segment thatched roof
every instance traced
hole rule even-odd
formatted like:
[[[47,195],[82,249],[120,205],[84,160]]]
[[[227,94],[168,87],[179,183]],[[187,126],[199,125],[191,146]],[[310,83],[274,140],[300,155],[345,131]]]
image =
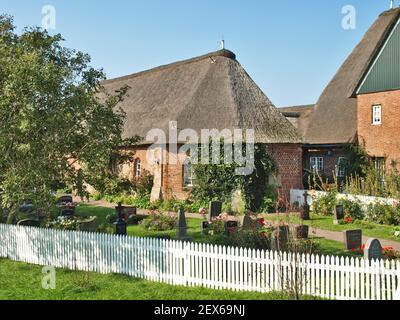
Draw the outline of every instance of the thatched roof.
[[[314,104],[310,105],[305,105],[286,107],[278,108],[278,109],[296,128],[301,135],[302,135],[303,139],[305,139],[305,135],[307,127],[308,127],[310,118],[315,106]]]
[[[161,129],[168,133],[169,121],[177,121],[179,129],[194,129],[200,135],[201,129],[255,129],[256,143],[301,143],[301,136],[291,124],[277,109],[250,77],[238,62],[235,55],[227,50],[220,50],[203,56],[115,79],[106,81],[102,83],[108,92],[113,92],[126,85],[130,87],[126,97],[121,105],[127,115],[127,119],[123,136],[128,137],[138,135],[144,138],[149,130],[156,128]]]
[[[396,8],[382,13],[344,63],[321,95],[309,120],[309,125],[306,131],[305,138],[306,142],[312,144],[333,144],[346,143],[355,139],[357,132],[357,102],[354,92],[364,75],[367,71],[400,16],[400,8]]]

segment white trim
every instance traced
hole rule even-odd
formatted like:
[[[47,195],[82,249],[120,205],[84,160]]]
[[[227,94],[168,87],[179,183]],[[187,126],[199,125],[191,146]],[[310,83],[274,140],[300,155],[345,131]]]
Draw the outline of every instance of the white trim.
[[[366,80],[369,76],[372,70],[376,64],[386,47],[400,23],[400,17],[397,22],[386,41],[381,49],[381,50],[378,55],[375,59],[373,63],[369,69],[367,73],[364,77],[362,82],[361,83],[358,87],[356,93],[358,95],[362,86],[364,85]]]

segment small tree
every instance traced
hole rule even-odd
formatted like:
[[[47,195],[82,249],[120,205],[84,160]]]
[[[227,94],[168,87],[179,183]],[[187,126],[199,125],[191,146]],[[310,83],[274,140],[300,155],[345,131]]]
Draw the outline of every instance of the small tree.
[[[85,185],[91,175],[99,175],[108,167],[111,154],[117,147],[129,142],[121,139],[125,115],[121,109],[116,107],[125,95],[127,88],[122,88],[113,95],[105,92],[100,83],[105,79],[104,72],[89,67],[90,57],[80,52],[63,47],[61,35],[50,36],[47,32],[36,28],[25,29],[20,35],[16,35],[12,18],[8,16],[0,16],[0,118],[2,125],[0,129],[0,206],[8,212],[8,223],[13,221],[20,203],[27,199],[32,200],[34,204],[45,210],[49,210],[53,202],[52,195],[55,182],[62,182],[72,186],[79,196],[87,196]]]

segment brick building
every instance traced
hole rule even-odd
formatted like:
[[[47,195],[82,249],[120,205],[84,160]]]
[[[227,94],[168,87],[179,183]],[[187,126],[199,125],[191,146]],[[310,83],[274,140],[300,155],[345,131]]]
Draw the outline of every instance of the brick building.
[[[154,143],[154,135],[151,140],[148,135],[154,128],[165,133],[165,138],[168,143],[172,136],[171,131],[175,130],[177,135],[182,137],[177,139],[178,145],[187,142],[185,134],[188,129],[200,136],[203,129],[216,130],[220,133],[227,129],[232,132],[236,129],[248,130],[253,128],[255,143],[264,145],[277,164],[278,172],[269,178],[286,194],[293,188],[301,188],[302,155],[300,134],[288,120],[282,115],[254,82],[238,62],[234,53],[227,50],[221,50],[209,54],[116,79],[108,80],[103,83],[107,91],[112,93],[125,86],[129,86],[126,98],[120,105],[126,113],[127,119],[124,130],[124,137],[139,136],[143,138],[142,144],[129,150],[135,152],[135,160],[133,164],[122,168],[122,174],[130,178],[141,175],[144,169],[148,171],[154,176],[154,184],[152,192],[152,200],[174,197],[180,199],[186,198],[189,194],[193,183],[190,163],[186,161],[186,153],[170,149],[171,144],[167,143],[165,148],[152,148],[153,154],[149,156],[148,150]],[[179,158],[178,164],[168,161],[171,154],[173,158]],[[176,122],[176,127],[170,126]]]
[[[340,164],[344,156],[344,146],[349,143],[358,143],[364,146],[368,154],[380,169],[388,168],[392,161],[400,162],[400,143],[397,137],[400,135],[400,33],[400,7],[382,13],[370,28],[337,72],[320,97],[316,105],[281,108],[281,112],[296,126],[303,136],[305,143],[303,147],[303,162],[304,174],[317,170],[324,176],[332,179],[334,174],[341,176],[346,175]]]

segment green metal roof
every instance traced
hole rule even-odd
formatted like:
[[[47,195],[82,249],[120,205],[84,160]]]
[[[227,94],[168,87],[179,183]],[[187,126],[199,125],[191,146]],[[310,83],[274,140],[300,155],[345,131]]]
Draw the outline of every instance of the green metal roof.
[[[399,20],[393,30],[378,56],[361,84],[357,93],[360,94],[394,90],[400,89],[400,20]]]

